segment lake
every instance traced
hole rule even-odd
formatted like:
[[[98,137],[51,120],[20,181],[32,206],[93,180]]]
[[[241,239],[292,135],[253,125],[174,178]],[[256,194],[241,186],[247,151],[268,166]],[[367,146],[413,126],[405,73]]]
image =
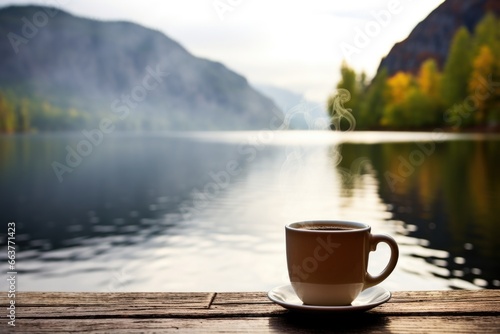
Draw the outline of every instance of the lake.
[[[373,233],[387,233],[398,241],[401,254],[397,268],[382,285],[391,290],[414,290],[500,288],[500,175],[499,171],[500,137],[492,135],[420,133],[304,131],[203,132],[132,134],[109,134],[94,146],[80,133],[42,134],[0,136],[0,177],[2,236],[6,235],[8,221],[16,222],[16,262],[18,290],[64,291],[264,291],[288,282],[285,257],[284,224],[296,221],[318,219],[354,220],[371,224]],[[382,243],[370,257],[370,271],[376,274],[384,265],[390,249]],[[2,251],[0,270],[7,273],[7,254]],[[4,236],[1,248],[7,249]]]

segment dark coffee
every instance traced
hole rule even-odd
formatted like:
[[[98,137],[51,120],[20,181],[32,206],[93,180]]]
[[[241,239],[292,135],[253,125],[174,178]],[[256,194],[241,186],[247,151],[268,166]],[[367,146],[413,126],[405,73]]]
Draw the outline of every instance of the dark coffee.
[[[323,225],[305,225],[301,227],[301,229],[310,230],[319,230],[330,231],[349,230],[353,230],[356,228],[345,226],[341,226]]]

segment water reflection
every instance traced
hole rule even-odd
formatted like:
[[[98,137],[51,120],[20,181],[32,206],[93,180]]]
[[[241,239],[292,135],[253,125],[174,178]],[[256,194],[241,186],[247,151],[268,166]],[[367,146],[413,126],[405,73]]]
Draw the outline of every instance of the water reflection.
[[[419,243],[427,248],[446,251],[437,255],[422,254],[418,253],[411,256],[420,257],[427,262],[443,269],[434,274],[439,277],[463,279],[481,287],[496,288],[500,285],[498,279],[500,256],[495,250],[500,238],[500,231],[494,226],[498,223],[500,195],[500,178],[498,174],[498,163],[494,158],[500,154],[500,140],[481,140],[469,141],[461,140],[457,141],[407,143],[375,144],[370,146],[357,144],[345,145],[343,165],[347,166],[361,155],[369,158],[377,173],[380,195],[384,202],[390,203],[389,209],[394,219],[404,222],[403,227],[398,232],[423,241]],[[455,287],[452,282],[449,287]]]
[[[210,133],[127,135],[116,134],[109,137],[60,183],[51,168],[52,161],[64,161],[66,145],[75,145],[82,138],[77,134],[10,136],[0,137],[1,220],[16,220],[19,264],[18,270],[23,279],[23,290],[152,291],[265,290],[287,281],[284,254],[283,225],[292,221],[314,219],[343,219],[364,221],[372,226],[375,233],[388,233],[395,236],[401,247],[401,260],[396,270],[384,284],[392,290],[498,287],[499,257],[494,249],[500,238],[494,226],[498,219],[500,183],[495,159],[500,149],[498,140],[453,140],[436,143],[410,142],[399,134],[375,142],[373,134],[359,133],[355,135],[324,132],[289,132],[285,133]],[[375,271],[384,265],[388,250],[381,247],[371,257],[370,270]]]

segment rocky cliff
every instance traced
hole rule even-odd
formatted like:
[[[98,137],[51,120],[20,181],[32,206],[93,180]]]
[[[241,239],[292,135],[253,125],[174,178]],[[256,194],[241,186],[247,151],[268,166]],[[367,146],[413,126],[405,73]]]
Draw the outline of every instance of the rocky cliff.
[[[447,0],[438,7],[432,12],[421,22],[417,25],[406,39],[394,45],[386,57],[382,59],[379,69],[386,67],[390,76],[398,71],[403,71],[415,73],[419,68],[422,62],[429,58],[434,58],[441,68],[446,60],[450,44],[454,34],[460,26],[464,25],[472,32],[477,23],[481,20],[487,11],[491,11],[500,16],[500,1],[496,0]]]

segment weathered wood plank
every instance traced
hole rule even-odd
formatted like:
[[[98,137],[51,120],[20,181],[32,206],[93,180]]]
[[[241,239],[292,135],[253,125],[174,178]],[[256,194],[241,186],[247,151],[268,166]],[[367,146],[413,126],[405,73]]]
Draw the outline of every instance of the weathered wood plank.
[[[213,305],[209,309],[205,308],[184,306],[178,306],[166,303],[164,304],[142,304],[138,303],[126,304],[108,304],[103,300],[99,306],[91,306],[87,305],[79,306],[20,306],[16,307],[16,318],[23,318],[111,318],[136,317],[134,318],[174,317],[178,318],[183,317],[187,318],[206,317],[217,317],[226,316],[230,317],[243,316],[269,316],[283,314],[287,312],[284,308],[272,303],[235,304]]]
[[[226,312],[220,309],[181,308],[177,308],[170,306],[146,306],[133,305],[131,306],[121,306],[111,307],[107,306],[97,307],[81,307],[77,306],[71,307],[20,307],[16,308],[16,318],[22,319],[29,318],[92,318],[96,319],[105,318],[204,318],[226,316],[234,317],[237,316],[267,316],[275,314],[281,314],[287,312],[283,309],[273,305],[274,312],[270,312],[269,308],[263,309],[248,307],[249,308],[242,307]]]
[[[373,312],[378,312],[390,315],[421,314],[427,315],[432,314],[500,314],[500,290],[456,290],[454,291],[413,291],[395,292],[390,301],[374,309]]]
[[[274,316],[287,313],[286,310],[268,300],[265,293],[106,293],[65,293],[21,292],[16,299],[16,318],[23,318],[137,318],[163,318],[174,317],[178,318],[217,317]],[[395,292],[389,302],[379,306],[368,312],[382,315],[400,316],[421,315],[500,315],[500,290],[480,290],[478,291],[447,291]],[[7,306],[5,295],[0,297],[0,306]]]
[[[430,314],[434,313],[439,314],[451,314],[455,313],[462,314],[500,314],[500,290],[477,290],[473,291],[459,290],[453,291],[430,291],[394,292],[390,301],[370,311],[382,314],[393,315]],[[211,310],[217,310],[222,314],[255,314],[264,313],[267,310],[275,314],[275,310],[268,307],[270,302],[267,298],[265,293],[254,293],[250,294],[242,293],[218,293],[212,303]]]
[[[237,304],[239,303],[250,304],[273,303],[267,297],[267,292],[218,292],[215,297],[213,301],[213,305],[222,304]]]
[[[323,333],[332,331],[350,333],[476,333],[500,333],[500,290],[481,290],[477,291],[432,291],[394,292],[390,301],[370,311],[352,314],[305,314],[290,312],[271,302],[263,292],[223,293],[100,293],[22,292],[16,294],[16,327],[8,326],[7,316],[0,324],[0,332],[15,332],[30,333],[91,332],[104,333],[118,331],[122,333],[150,332],[203,333]],[[0,307],[6,307],[9,301],[5,294],[0,296]]]
[[[39,307],[50,306],[64,307],[69,306],[79,306],[92,307],[105,305],[112,307],[118,305],[145,305],[163,307],[166,305],[171,305],[176,307],[193,308],[208,308],[216,293],[208,293],[200,292],[190,293],[156,292],[152,293],[134,292],[107,293],[93,292],[17,292],[15,300],[17,306],[35,306]],[[7,294],[0,294],[0,306],[4,306],[8,305],[9,301]]]
[[[20,319],[16,326],[9,328],[9,332],[35,333],[86,332],[118,332],[123,333],[152,332],[172,333],[295,333],[323,333],[332,332],[357,333],[457,333],[500,333],[500,322],[498,317],[494,316],[475,317],[467,316],[447,317],[439,316],[425,317],[382,317],[367,313],[352,317],[324,317],[320,318],[291,315],[277,317],[219,318],[197,319],[101,319],[97,321],[93,319]],[[5,328],[2,323],[0,331],[4,332]]]

